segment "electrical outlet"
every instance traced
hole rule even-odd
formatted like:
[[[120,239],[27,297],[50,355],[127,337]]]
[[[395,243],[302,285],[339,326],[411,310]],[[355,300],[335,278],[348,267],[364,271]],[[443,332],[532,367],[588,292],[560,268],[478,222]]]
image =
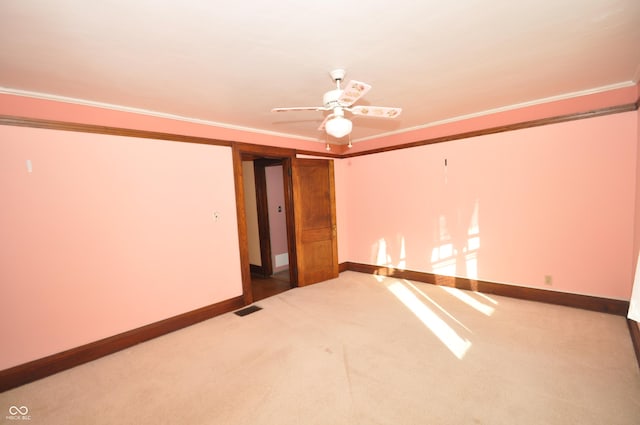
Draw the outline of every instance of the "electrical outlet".
[[[213,213],[213,219],[216,223],[217,222],[220,220],[221,216],[220,212],[216,211],[214,212]]]
[[[545,285],[552,286],[553,282],[552,276],[550,275],[545,275],[544,277],[544,281]]]

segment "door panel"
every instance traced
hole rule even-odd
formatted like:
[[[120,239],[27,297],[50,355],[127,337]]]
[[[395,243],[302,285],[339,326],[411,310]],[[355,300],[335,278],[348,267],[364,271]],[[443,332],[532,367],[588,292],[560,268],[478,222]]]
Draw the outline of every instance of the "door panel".
[[[334,176],[333,160],[305,159],[293,158],[292,163],[293,191],[296,243],[296,260],[299,286],[307,285],[334,278],[338,276],[337,234],[336,227]]]

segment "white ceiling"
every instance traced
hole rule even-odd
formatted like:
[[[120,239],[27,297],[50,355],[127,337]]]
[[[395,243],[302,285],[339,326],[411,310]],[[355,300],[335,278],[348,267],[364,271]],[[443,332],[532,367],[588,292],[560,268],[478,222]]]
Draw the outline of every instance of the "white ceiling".
[[[58,98],[134,109],[324,142],[325,134],[316,130],[324,118],[322,112],[270,113],[273,107],[321,105],[323,92],[335,88],[327,72],[335,68],[346,68],[347,77],[370,83],[374,88],[357,104],[402,107],[404,112],[396,121],[354,116],[353,140],[363,140],[473,114],[556,97],[628,86],[638,79],[640,72],[640,0],[470,0],[450,1],[434,0],[302,1],[122,0],[100,1],[74,0],[1,0],[0,5],[0,91]]]

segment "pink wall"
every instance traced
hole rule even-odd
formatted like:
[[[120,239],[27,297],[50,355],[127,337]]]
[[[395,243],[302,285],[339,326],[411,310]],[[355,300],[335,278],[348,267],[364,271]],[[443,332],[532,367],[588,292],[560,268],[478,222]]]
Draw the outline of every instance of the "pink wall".
[[[635,202],[634,237],[634,245],[633,258],[637,259],[640,252],[640,110],[636,111],[637,133],[637,157],[636,162],[638,165],[636,171],[635,190],[636,188],[635,196],[636,204]],[[635,262],[632,269],[635,274]]]
[[[420,141],[490,128],[542,119],[587,112],[604,108],[633,104],[637,101],[640,93],[640,85],[636,84],[616,89],[563,99],[549,99],[545,102],[478,116],[474,116],[447,123],[443,123],[361,142],[355,143],[351,149],[344,149],[344,152],[353,153],[365,151],[387,146]]]
[[[0,126],[0,240],[0,299],[4,300],[0,314],[0,370],[237,296],[242,294],[231,148],[7,126]],[[217,210],[222,218],[215,223],[212,216]],[[26,161],[32,162],[32,173],[28,172]]]
[[[345,172],[339,183],[347,186],[348,207],[345,226],[349,261],[372,264],[383,264],[419,271],[440,273],[575,293],[629,300],[631,288],[634,208],[638,135],[637,111],[619,114],[484,136],[475,138],[345,159]],[[552,285],[545,285],[545,275],[551,275]]]
[[[334,174],[335,186],[336,208],[337,233],[338,237],[338,260],[340,264],[351,260],[350,258],[349,241],[350,240],[349,233],[348,220],[350,208],[349,196],[348,169],[349,171],[350,160],[343,159],[341,160],[334,160]]]
[[[267,192],[272,257],[273,271],[276,272],[288,269],[288,265],[283,265],[276,268],[276,255],[284,254],[288,254],[285,203],[284,191],[283,166],[271,166],[265,168]]]
[[[637,166],[636,170],[635,191],[635,205],[634,228],[633,234],[634,236],[634,243],[632,259],[632,275],[634,279],[634,284],[629,312],[629,317],[633,317],[637,322],[640,314],[640,283],[640,276],[636,276],[636,271],[640,262],[640,111],[636,111],[637,135],[637,155],[636,162]]]

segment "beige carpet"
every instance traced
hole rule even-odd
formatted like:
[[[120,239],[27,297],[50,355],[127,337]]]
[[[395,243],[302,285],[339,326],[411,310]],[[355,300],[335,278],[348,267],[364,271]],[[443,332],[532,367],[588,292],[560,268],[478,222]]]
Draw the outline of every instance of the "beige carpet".
[[[276,425],[403,424],[635,424],[640,424],[640,377],[624,317],[469,292],[345,271],[338,279],[290,291],[258,302],[264,310],[242,317],[229,313],[48,378],[0,394],[1,422],[26,423],[7,419],[9,406],[28,406],[31,424],[272,424]]]

